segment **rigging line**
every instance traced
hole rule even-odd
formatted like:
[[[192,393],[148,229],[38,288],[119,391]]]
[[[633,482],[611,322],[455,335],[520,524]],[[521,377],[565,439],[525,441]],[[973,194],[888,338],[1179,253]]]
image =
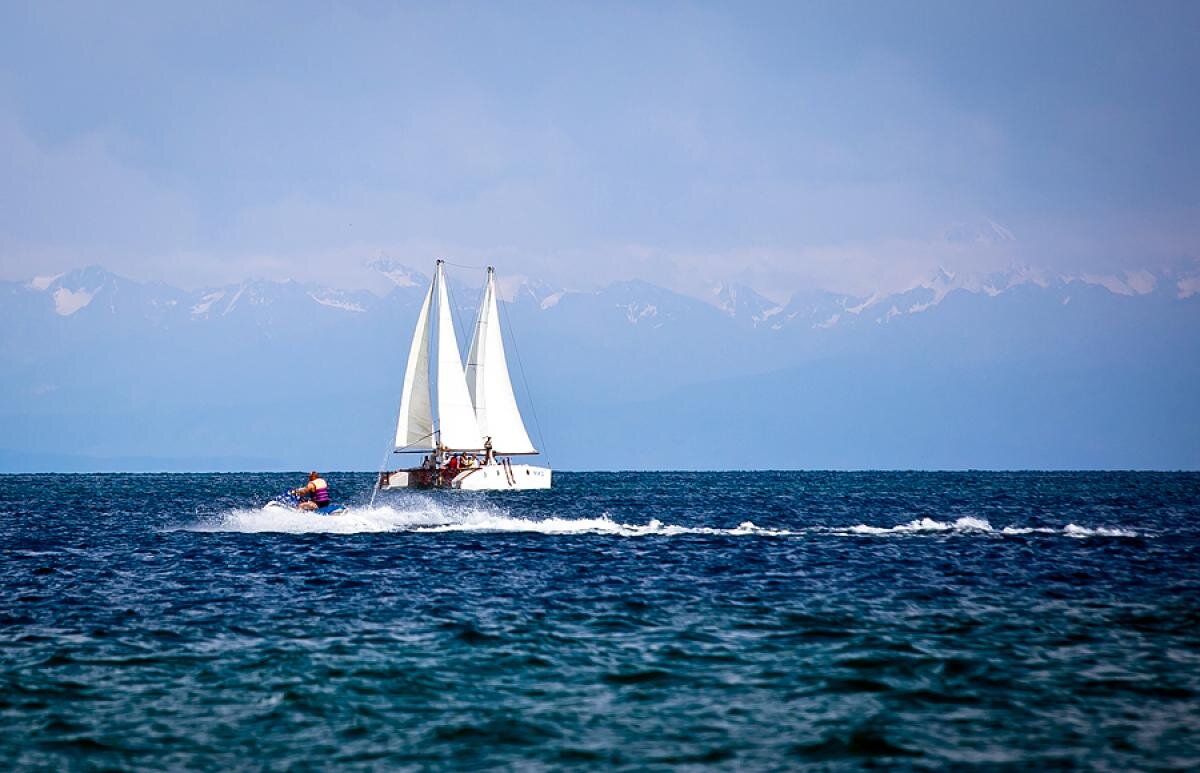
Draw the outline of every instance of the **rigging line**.
[[[395,436],[388,445],[389,450],[385,450],[383,458],[377,472],[376,480],[373,486],[369,507],[373,507],[376,496],[379,490],[379,479],[386,467],[388,458],[390,454],[390,449],[395,448]],[[401,392],[401,402],[397,407],[395,412],[397,424],[401,421],[400,410],[403,406],[403,386]],[[396,435],[400,433],[397,425]]]
[[[388,459],[391,453],[396,453],[396,440],[394,437],[388,444],[386,448],[377,473],[376,480],[373,486],[369,507],[373,507],[377,495],[380,489],[379,480],[387,465]],[[396,412],[398,424],[400,418],[399,413],[403,403],[403,393],[401,399],[401,406],[398,406]],[[419,439],[418,442],[431,437],[433,433],[431,433]]]
[[[374,507],[375,500],[380,489],[380,481],[385,469],[389,455],[389,450],[385,450],[376,478],[372,488],[372,492],[369,504],[369,509]],[[390,447],[394,447],[394,442],[389,444]]]
[[[450,304],[450,308],[452,323],[457,333],[465,330],[465,326],[460,317],[461,316],[458,312],[458,306],[450,287],[450,283],[446,280],[445,273],[443,270],[443,279]],[[462,355],[461,351],[457,353],[462,361]]]
[[[443,259],[442,261],[445,265],[452,266],[457,268],[461,268],[475,270],[485,270],[489,267],[485,266],[481,266],[462,264],[454,263],[447,261]]]
[[[483,306],[487,289],[487,280],[484,284],[480,291],[479,298],[476,307],[476,322],[471,336],[477,336],[479,333],[479,323],[481,319]],[[465,365],[468,369],[471,365],[470,358],[472,341],[467,341],[467,360]],[[471,388],[470,382],[467,389]]]
[[[393,443],[394,450],[390,453],[417,453],[428,452],[433,449],[429,447],[421,446],[410,444],[400,447],[394,447]],[[435,433],[432,432],[418,439],[417,443],[433,438]]]
[[[526,376],[516,337],[513,333],[511,320],[508,313],[503,304],[497,303],[501,315],[509,330],[509,339],[513,345],[513,350],[516,355],[521,376],[523,388],[528,397],[529,405],[537,431],[543,454],[545,455],[547,464],[552,467],[551,455],[540,424],[532,391],[530,390]]]

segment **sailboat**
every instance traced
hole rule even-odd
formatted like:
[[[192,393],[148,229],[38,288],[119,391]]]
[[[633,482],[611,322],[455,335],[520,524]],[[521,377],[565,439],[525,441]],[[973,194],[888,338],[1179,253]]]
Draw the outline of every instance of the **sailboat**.
[[[406,365],[393,453],[425,453],[421,466],[380,473],[379,489],[428,488],[475,490],[514,490],[549,489],[553,473],[550,468],[512,462],[511,456],[538,455],[526,429],[514,395],[500,329],[494,269],[490,266],[464,370],[453,325],[443,263],[438,259],[431,284],[420,309]]]

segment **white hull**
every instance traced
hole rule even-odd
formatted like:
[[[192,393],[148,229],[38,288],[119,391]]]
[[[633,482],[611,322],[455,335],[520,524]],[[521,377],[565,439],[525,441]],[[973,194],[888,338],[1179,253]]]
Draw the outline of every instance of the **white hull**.
[[[488,490],[538,490],[551,488],[552,469],[523,464],[504,465],[500,463],[462,470],[453,475],[443,470],[439,478],[433,471],[424,469],[403,470],[382,474],[379,488],[386,490],[410,488],[415,489],[428,489],[433,488],[483,491]]]

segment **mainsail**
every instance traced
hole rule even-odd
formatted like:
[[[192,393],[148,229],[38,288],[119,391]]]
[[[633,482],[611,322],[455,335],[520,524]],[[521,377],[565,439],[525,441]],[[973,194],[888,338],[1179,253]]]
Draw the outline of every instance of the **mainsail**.
[[[409,353],[405,374],[394,446],[398,449],[410,449],[433,448],[435,444],[429,380],[430,305],[433,299],[434,289],[432,283],[420,310]]]
[[[489,438],[496,454],[533,454],[537,453],[529,437],[516,402],[506,361],[499,320],[493,269],[489,267],[483,298],[469,351],[466,372],[466,380],[472,402],[478,431],[484,438]]]

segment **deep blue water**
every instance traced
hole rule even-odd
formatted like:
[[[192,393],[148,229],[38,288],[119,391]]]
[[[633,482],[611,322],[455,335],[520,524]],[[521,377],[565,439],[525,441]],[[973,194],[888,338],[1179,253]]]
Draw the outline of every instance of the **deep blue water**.
[[[523,769],[712,766],[735,769],[1039,767],[1183,769],[1200,767],[1200,474],[1090,473],[670,473],[662,474],[560,474],[549,493],[384,495],[368,510],[370,475],[327,475],[336,492],[356,505],[342,517],[284,515],[256,510],[268,497],[304,481],[303,475],[0,475],[0,768],[242,769],[519,767]]]

